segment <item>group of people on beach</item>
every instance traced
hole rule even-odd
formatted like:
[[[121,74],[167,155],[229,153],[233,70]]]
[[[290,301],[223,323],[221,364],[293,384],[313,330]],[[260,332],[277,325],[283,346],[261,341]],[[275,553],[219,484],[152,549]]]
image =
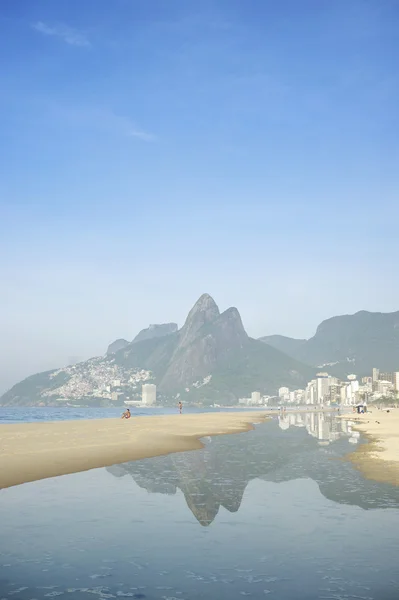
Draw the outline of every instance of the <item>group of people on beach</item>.
[[[121,418],[124,419],[128,419],[132,417],[131,412],[129,408],[127,408],[125,412],[122,414]],[[182,414],[183,406],[182,402],[180,401],[179,400],[178,405],[179,413]]]

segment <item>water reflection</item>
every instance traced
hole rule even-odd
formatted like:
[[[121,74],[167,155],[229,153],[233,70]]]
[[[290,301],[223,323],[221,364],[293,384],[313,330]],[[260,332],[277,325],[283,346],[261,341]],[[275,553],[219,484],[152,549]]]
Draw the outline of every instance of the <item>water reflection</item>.
[[[319,440],[320,445],[327,445],[345,436],[350,443],[358,444],[360,437],[359,432],[353,430],[354,421],[337,419],[336,413],[309,412],[307,413],[289,413],[278,416],[279,426],[282,430],[287,430],[290,426],[300,427],[304,427],[309,434]]]
[[[392,600],[399,597],[397,562],[399,510],[364,510],[360,509],[399,507],[398,488],[366,481],[342,457],[351,447],[345,423],[331,421],[329,416],[315,421],[293,419],[289,416],[287,429],[285,418],[262,424],[250,433],[208,439],[203,450],[141,461],[32,483],[3,490],[0,502],[0,600],[28,600],[58,597],[85,600],[95,597],[111,599],[123,597],[151,600],[240,600],[244,595],[255,599],[269,596],[281,600],[346,600],[350,598],[365,600]]]
[[[355,505],[365,509],[399,507],[399,488],[388,485],[364,480],[351,464],[341,460],[342,456],[352,449],[348,444],[352,435],[351,426],[345,421],[328,414],[290,414],[257,427],[249,434],[216,437],[207,442],[203,450],[127,463],[107,468],[108,472],[117,478],[130,475],[139,486],[151,493],[174,495],[179,489],[183,493],[188,507],[201,525],[208,526],[213,522],[221,507],[233,513],[239,510],[247,484],[256,478],[277,483],[302,478],[309,478],[316,481],[322,494],[337,503]]]

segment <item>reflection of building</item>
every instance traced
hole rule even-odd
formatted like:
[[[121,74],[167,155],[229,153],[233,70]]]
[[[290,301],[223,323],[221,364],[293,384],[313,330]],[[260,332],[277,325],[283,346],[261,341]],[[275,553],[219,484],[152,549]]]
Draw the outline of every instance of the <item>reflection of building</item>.
[[[279,417],[279,427],[286,431],[290,426],[299,427],[305,427],[309,434],[317,439],[321,442],[328,443],[348,435],[346,421],[344,420],[337,420],[335,415],[321,412],[317,413],[311,412],[306,413],[292,413]]]
[[[156,402],[156,385],[154,384],[143,384],[142,389],[142,400],[143,404],[150,406],[155,404]]]
[[[285,417],[279,416],[278,421],[279,426],[282,430],[286,430],[289,429],[290,425],[290,423],[287,417]]]

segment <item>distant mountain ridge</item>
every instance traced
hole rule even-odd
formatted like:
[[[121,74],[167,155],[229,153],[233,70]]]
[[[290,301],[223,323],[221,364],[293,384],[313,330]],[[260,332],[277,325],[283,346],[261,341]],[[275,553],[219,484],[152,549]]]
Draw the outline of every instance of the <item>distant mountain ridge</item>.
[[[107,356],[108,355],[116,354],[115,353],[129,345],[128,341],[124,339],[117,339],[112,343],[108,346],[107,352]]]
[[[260,340],[284,352],[297,360],[314,367],[324,367],[333,374],[343,377],[351,373],[355,373],[359,376],[370,375],[374,366],[386,371],[399,371],[399,311],[390,313],[360,311],[352,315],[345,315],[333,317],[322,322],[318,327],[314,336],[308,340],[302,340],[276,335],[262,337]]]
[[[167,323],[165,324],[152,324],[147,328],[140,331],[134,339],[132,343],[137,343],[137,342],[158,337],[162,337],[168,335],[177,331],[179,326],[175,323]]]
[[[301,346],[308,341],[305,339],[300,339],[292,338],[281,335],[272,335],[259,338],[259,340],[270,345],[275,348],[291,356],[295,354]]]
[[[116,340],[109,345],[107,351],[107,355],[115,354],[117,352],[127,347],[131,343],[136,343],[141,341],[165,336],[175,332],[178,330],[178,325],[175,323],[168,323],[164,324],[150,324],[149,327],[140,331],[133,340],[134,341],[130,342],[125,339],[121,338]]]
[[[303,386],[314,374],[312,369],[267,344],[249,337],[245,331],[238,310],[232,307],[221,313],[212,297],[204,293],[191,309],[182,328],[178,330],[173,323],[154,327],[139,333],[142,339],[128,343],[124,340],[118,340],[109,346],[106,357],[97,357],[76,365],[33,376],[16,385],[0,398],[0,404],[10,405],[42,402],[46,404],[69,400],[74,402],[95,397],[110,398],[111,390],[133,396],[140,393],[142,381],[155,382],[161,395],[165,397],[207,402],[215,401],[234,402],[240,397],[247,396],[254,390],[274,394],[281,385],[296,387]],[[157,336],[148,335],[149,330],[153,333],[157,329]]]

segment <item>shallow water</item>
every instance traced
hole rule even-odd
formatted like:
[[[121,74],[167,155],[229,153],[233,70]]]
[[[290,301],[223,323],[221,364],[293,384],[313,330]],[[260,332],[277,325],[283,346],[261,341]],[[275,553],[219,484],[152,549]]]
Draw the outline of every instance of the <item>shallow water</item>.
[[[0,491],[0,598],[36,599],[62,597],[75,599],[106,598],[132,598],[174,600],[214,598],[224,600],[268,597],[283,600],[341,599],[390,600],[399,598],[399,572],[397,566],[399,519],[399,488],[365,480],[342,456],[353,449],[358,440],[346,423],[325,415],[292,415],[257,426],[253,432],[207,439],[204,450],[144,460],[38,482]]]

